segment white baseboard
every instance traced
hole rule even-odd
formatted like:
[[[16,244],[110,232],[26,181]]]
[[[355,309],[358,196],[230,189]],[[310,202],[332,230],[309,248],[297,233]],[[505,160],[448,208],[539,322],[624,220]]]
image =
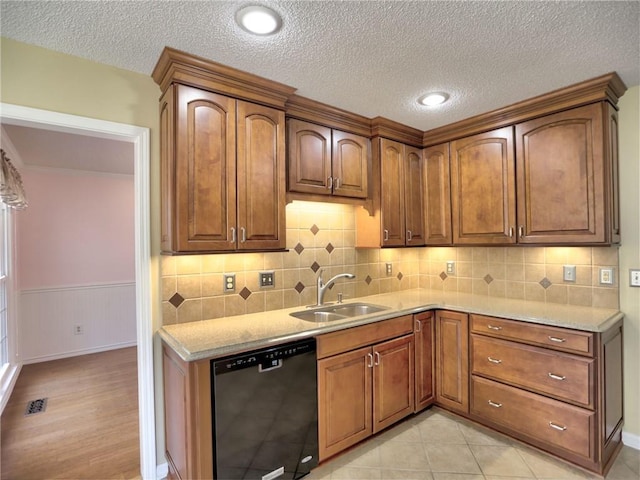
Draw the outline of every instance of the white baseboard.
[[[631,447],[637,450],[640,450],[640,435],[637,435],[622,431],[622,440],[624,445]]]
[[[168,463],[165,462],[165,463],[157,465],[156,470],[156,477],[158,480],[165,479],[168,475],[169,471],[168,467]]]
[[[24,361],[24,365],[54,360],[89,354],[130,347],[138,345],[136,341],[132,342],[127,342],[116,344],[106,345],[92,348],[69,351],[62,353],[31,358]]]

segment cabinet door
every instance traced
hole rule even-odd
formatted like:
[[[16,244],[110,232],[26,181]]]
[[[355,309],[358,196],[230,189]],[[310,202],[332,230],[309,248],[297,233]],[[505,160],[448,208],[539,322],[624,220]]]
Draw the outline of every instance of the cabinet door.
[[[311,123],[293,119],[288,119],[287,123],[288,159],[288,190],[294,192],[331,195],[332,172],[331,167],[331,129]]]
[[[322,461],[352,445],[359,442],[372,434],[372,373],[373,357],[370,346],[323,359],[318,362],[318,380],[319,410],[318,415],[319,437],[319,459]]]
[[[175,187],[172,191],[175,215],[173,230],[175,234],[174,251],[191,252],[235,249],[232,239],[232,230],[236,225],[236,101],[230,98],[179,84],[177,88],[176,106]],[[173,182],[173,178],[167,178],[166,182]],[[169,168],[165,175],[172,174]]]
[[[513,135],[511,126],[451,142],[451,158],[452,221],[453,242],[457,244],[504,244],[515,243],[515,181]]]
[[[373,346],[374,365],[373,394],[373,432],[378,432],[414,412],[414,338],[412,334]]]
[[[436,363],[437,367],[436,374],[436,402],[446,408],[465,414],[469,412],[469,373],[468,350],[468,318],[467,314],[439,310],[436,314]]]
[[[359,198],[367,198],[368,194],[368,169],[370,153],[369,139],[361,136],[344,132],[337,130],[332,130],[332,160],[333,182],[333,194],[341,196]]]
[[[550,115],[516,125],[516,141],[519,243],[601,243],[607,240],[605,224],[605,186],[603,126],[603,105],[598,103]]]
[[[415,332],[415,412],[420,411],[434,402],[434,376],[433,372],[434,360],[434,316],[433,312],[424,312],[414,316]]]
[[[286,226],[285,221],[285,121],[284,112],[270,108],[238,100],[237,163],[237,209],[238,242],[236,247],[240,250],[253,250],[284,249],[286,244],[285,233]]]
[[[404,203],[405,223],[406,234],[405,232],[406,245],[413,246],[420,246],[425,245],[424,226],[425,213],[424,204],[424,183],[422,150],[416,148],[405,146],[404,191]]]
[[[424,181],[425,189],[424,193],[425,211],[425,241],[427,245],[446,245],[452,243],[451,220],[450,166],[449,143],[428,147],[423,151],[424,165]]]
[[[381,187],[381,206],[382,246],[405,246],[405,225],[403,189],[404,151],[404,144],[380,138]]]

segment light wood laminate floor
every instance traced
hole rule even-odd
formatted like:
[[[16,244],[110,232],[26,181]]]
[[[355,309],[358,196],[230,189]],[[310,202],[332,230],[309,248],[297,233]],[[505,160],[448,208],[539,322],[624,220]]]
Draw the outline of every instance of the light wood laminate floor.
[[[125,479],[140,478],[136,348],[132,347],[24,366],[1,419],[1,480],[72,479]],[[48,397],[45,412],[24,416],[28,401]]]
[[[566,464],[497,433],[440,409],[434,407],[409,419],[345,453],[330,460],[312,471],[304,480],[389,480],[393,479],[414,480],[594,480],[603,478]],[[640,451],[624,446],[605,480],[640,480]]]

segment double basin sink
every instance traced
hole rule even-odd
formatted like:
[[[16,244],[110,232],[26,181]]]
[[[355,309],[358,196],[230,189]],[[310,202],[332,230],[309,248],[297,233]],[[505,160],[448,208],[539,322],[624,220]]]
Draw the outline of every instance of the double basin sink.
[[[364,303],[352,303],[348,304],[337,304],[315,308],[303,311],[294,312],[289,315],[304,320],[314,322],[323,322],[341,320],[349,318],[356,317],[387,310],[389,308],[376,305]]]

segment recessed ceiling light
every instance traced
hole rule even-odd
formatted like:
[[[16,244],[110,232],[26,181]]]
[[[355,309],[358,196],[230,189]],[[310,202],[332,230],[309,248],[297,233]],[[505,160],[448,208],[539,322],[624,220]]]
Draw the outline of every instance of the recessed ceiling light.
[[[449,95],[443,92],[434,92],[425,95],[419,98],[418,101],[421,105],[430,106],[434,106],[439,105],[445,102],[449,97]]]
[[[243,29],[251,33],[259,35],[268,35],[276,32],[281,27],[282,23],[281,17],[274,11],[264,6],[249,6],[239,10],[236,14],[236,21]]]

